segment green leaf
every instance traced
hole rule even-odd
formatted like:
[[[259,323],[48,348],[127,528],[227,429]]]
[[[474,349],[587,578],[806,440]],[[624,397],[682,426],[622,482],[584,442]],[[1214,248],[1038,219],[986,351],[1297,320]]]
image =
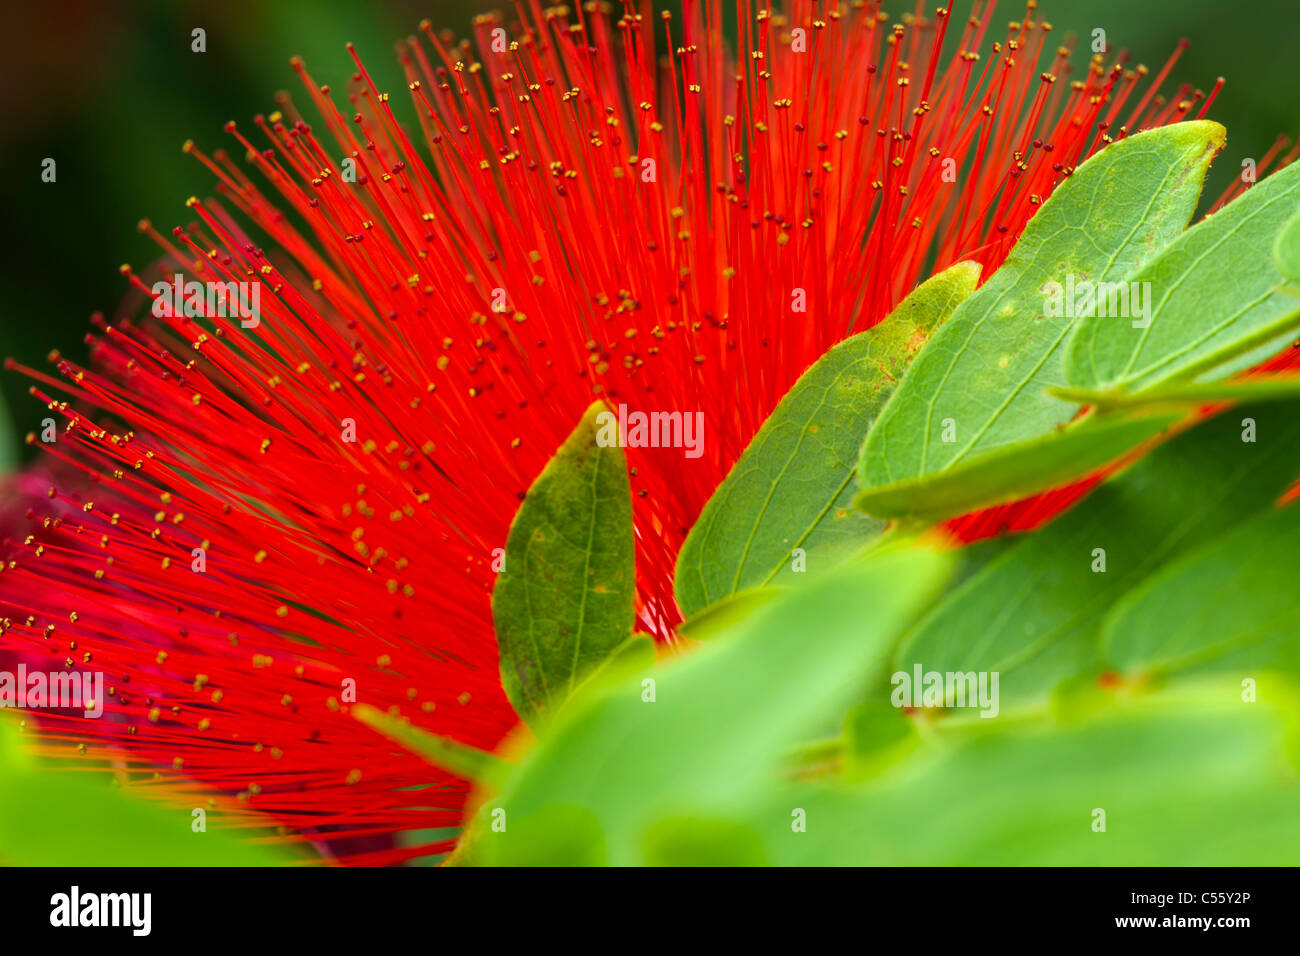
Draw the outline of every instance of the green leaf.
[[[1125,282],[1150,291],[1149,325],[1139,329],[1129,320],[1097,315],[1081,320],[1067,350],[1066,371],[1069,382],[1077,386],[1134,391],[1212,371],[1220,378],[1241,370],[1243,355],[1256,360],[1255,350],[1300,326],[1300,290],[1290,286],[1270,251],[1288,256],[1295,234],[1284,229],[1300,208],[1300,165],[1292,165],[1270,176],[1212,216],[1190,228],[1151,261],[1128,276]]]
[[[492,609],[501,659],[502,683],[519,716],[530,722],[562,703],[582,679],[630,636],[634,619],[635,572],[631,495],[623,450],[607,430],[618,428],[603,402],[592,406],[531,487],[510,529],[505,550],[505,565],[493,590]]]
[[[1279,232],[1273,248],[1274,262],[1281,274],[1290,282],[1300,284],[1300,213],[1296,213]]]
[[[353,717],[431,763],[462,778],[492,784],[500,780],[509,768],[509,764],[488,753],[446,737],[433,734],[411,724],[406,720],[390,716],[367,704],[353,704],[350,711]]]
[[[0,719],[0,861],[10,866],[104,867],[167,866],[231,867],[288,865],[299,857],[282,846],[252,842],[246,830],[241,838],[217,826],[219,814],[209,809],[205,798],[194,794],[192,807],[167,805],[150,800],[128,788],[114,787],[111,772],[83,767],[54,768],[37,763],[23,748],[16,720]],[[204,832],[194,832],[192,809],[202,809],[206,815]]]
[[[782,594],[784,589],[769,587],[755,587],[736,592],[709,606],[678,626],[677,633],[692,640],[706,640],[720,633],[724,633],[736,625],[745,617],[774,598]]]
[[[860,704],[849,712],[845,719],[842,751],[845,775],[850,779],[865,779],[913,752],[921,743],[915,724],[887,700],[878,698]]]
[[[859,510],[883,518],[910,518],[938,520],[971,511],[980,507],[1013,501],[1086,475],[1134,450],[1140,444],[1159,435],[1186,414],[1182,411],[1168,412],[1137,409],[1130,414],[1088,414],[1065,427],[959,463],[939,474],[861,491],[852,501]]]
[[[1300,470],[1300,402],[1290,401],[1251,407],[1255,442],[1243,441],[1242,413],[1224,413],[1173,439],[1093,491],[1083,502],[1036,533],[1022,536],[969,576],[900,642],[895,669],[910,670],[919,662],[927,671],[998,671],[1003,711],[1040,704],[1060,680],[1100,667],[1096,643],[1103,617],[1124,594],[1169,561],[1205,543],[1273,503]],[[1094,572],[1095,549],[1104,549],[1105,572]]]
[[[577,807],[595,815],[609,864],[638,863],[649,824],[685,803],[702,810],[705,818],[771,780],[796,742],[843,710],[866,678],[886,662],[895,637],[935,593],[949,562],[945,554],[895,547],[847,563],[774,601],[724,635],[660,670],[652,680],[632,678],[578,701],[561,712],[538,747],[526,757],[498,801],[483,805],[475,828],[474,851],[489,862],[508,864],[516,860],[512,834],[534,832],[534,818],[558,806]],[[493,812],[504,812],[505,830],[492,830]]]
[[[768,864],[758,833],[744,824],[722,818],[704,818],[685,816],[667,818],[656,823],[646,834],[643,844],[644,863],[651,866],[691,866],[708,867],[731,866],[763,866]]]
[[[1268,402],[1300,396],[1300,375],[1274,375],[1266,377],[1259,376],[1231,381],[1160,385],[1134,393],[1120,390],[1093,390],[1070,387],[1052,389],[1054,394],[1067,400],[1077,401],[1106,410],[1134,408],[1159,405],[1192,407],[1225,402],[1245,403]]]
[[[961,304],[920,355],[871,428],[859,462],[859,480],[869,502],[889,501],[888,514],[929,514],[945,509],[931,499],[930,483],[962,484],[964,477],[947,474],[984,456],[1043,438],[1075,418],[1080,406],[1048,396],[1048,388],[1066,384],[1063,346],[1075,320],[1068,316],[1045,316],[1049,282],[1065,283],[1070,273],[1093,281],[1122,279],[1182,232],[1194,210],[1208,163],[1223,144],[1223,128],[1210,122],[1189,122],[1140,133],[1107,146],[1062,183],[1028,225],[1003,267],[975,294]],[[959,493],[947,488],[933,495],[964,511],[984,503],[973,493],[958,505]],[[871,504],[873,514],[886,515],[881,504]],[[1038,487],[1053,476],[1040,473]]]
[[[1242,704],[1234,683],[1218,683],[1134,700],[1112,699],[1108,707],[1076,722],[1055,725],[1047,721],[970,735],[950,746],[923,750],[863,786],[792,785],[763,797],[733,816],[733,823],[759,832],[764,856],[776,865],[1016,865],[1295,865],[1300,858],[1300,798],[1288,741],[1296,722],[1294,694],[1283,694],[1281,703]],[[796,808],[804,812],[805,830],[793,830],[790,817]],[[1105,812],[1105,831],[1094,830],[1098,810]]]
[[[567,701],[567,706],[582,695],[603,684],[617,681],[630,674],[640,677],[648,675],[655,666],[657,657],[653,638],[642,634],[636,634],[630,637],[611,652],[608,657],[581,682]]]
[[[1113,611],[1103,625],[1101,644],[1106,662],[1131,678],[1185,671],[1226,671],[1241,677],[1257,678],[1262,670],[1300,671],[1300,604],[1295,597],[1300,575],[1300,508],[1269,509],[1153,575],[1131,592]]]
[[[492,812],[501,810],[495,802],[484,808],[487,819],[481,831],[472,831],[472,838],[461,842],[453,859],[454,865],[469,866],[492,865],[500,860],[500,846],[492,841],[508,840],[509,848],[508,865],[520,867],[591,867],[607,865],[607,856],[604,837],[596,816],[585,808],[565,803],[551,804],[523,818],[498,817],[505,830],[491,830]]]
[[[884,528],[884,523],[866,518],[852,509],[854,467],[868,427],[920,348],[961,302],[975,290],[980,265],[963,261],[922,283],[882,323],[833,347],[805,372],[778,405],[702,511],[679,555],[674,590],[682,612],[688,617],[740,590],[768,585],[783,572],[792,573],[792,550],[803,549],[805,561],[824,567]]]

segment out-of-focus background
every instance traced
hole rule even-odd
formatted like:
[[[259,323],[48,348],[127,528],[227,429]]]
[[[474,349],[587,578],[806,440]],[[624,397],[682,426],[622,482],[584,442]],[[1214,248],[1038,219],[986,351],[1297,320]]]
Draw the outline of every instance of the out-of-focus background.
[[[88,316],[96,310],[112,313],[127,287],[119,263],[147,264],[158,250],[135,230],[138,219],[148,217],[164,232],[186,220],[185,197],[211,194],[212,176],[179,148],[187,137],[209,150],[227,144],[222,123],[274,110],[273,93],[298,86],[287,59],[300,54],[317,81],[341,86],[354,70],[343,44],[353,41],[380,88],[405,94],[393,49],[424,17],[463,36],[474,14],[500,5],[483,0],[189,0],[49,0],[12,6],[5,12],[0,153],[5,249],[0,270],[0,354],[43,369],[51,347],[81,361]],[[1093,29],[1104,28],[1111,47],[1130,49],[1136,60],[1157,69],[1183,36],[1192,41],[1165,90],[1184,80],[1208,90],[1220,74],[1229,80],[1210,115],[1229,126],[1229,148],[1216,164],[1207,193],[1217,194],[1240,169],[1242,157],[1261,157],[1279,133],[1300,134],[1300,6],[1289,0],[1044,0],[1036,14],[1052,22],[1060,39],[1073,32],[1082,40],[1076,62],[1081,69]],[[22,435],[38,426],[45,408],[26,394],[27,382],[16,374],[0,375],[0,462],[16,460]],[[1001,0],[996,13],[1004,21],[1024,16],[1025,0]],[[56,159],[57,181],[41,182],[42,161]],[[191,52],[194,28],[206,31],[206,52]],[[969,12],[971,0],[953,0],[955,14]],[[915,8],[914,2],[893,2],[895,12]]]

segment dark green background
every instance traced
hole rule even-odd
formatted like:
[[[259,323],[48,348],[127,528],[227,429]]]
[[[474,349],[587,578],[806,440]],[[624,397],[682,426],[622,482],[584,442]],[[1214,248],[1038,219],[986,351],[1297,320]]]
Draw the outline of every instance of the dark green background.
[[[52,346],[81,359],[88,315],[97,309],[112,315],[127,286],[117,267],[124,261],[142,266],[156,258],[156,247],[134,229],[138,218],[148,217],[163,231],[188,220],[183,200],[191,194],[211,195],[212,177],[179,147],[189,137],[208,150],[227,144],[221,124],[273,110],[276,90],[299,90],[287,58],[300,53],[317,81],[341,86],[353,70],[343,44],[353,40],[380,87],[405,95],[392,47],[424,17],[463,35],[474,12],[493,6],[458,0],[379,0],[375,2],[171,2],[93,3],[53,1],[22,4],[5,12],[0,163],[6,243],[0,280],[0,353],[40,367]],[[1209,192],[1216,195],[1239,169],[1242,157],[1261,157],[1278,133],[1300,133],[1300,69],[1294,59],[1300,44],[1300,5],[1291,0],[1045,0],[1040,9],[1062,38],[1071,30],[1086,41],[1094,27],[1104,27],[1112,47],[1126,47],[1155,70],[1184,35],[1193,41],[1166,89],[1184,80],[1208,90],[1219,74],[1229,80],[1211,115],[1229,127],[1229,149],[1216,165]],[[45,409],[26,394],[27,381],[10,372],[0,380],[7,403],[18,435],[35,428]],[[997,18],[1007,20],[1023,15],[1024,2],[1002,2]],[[40,182],[43,158],[57,159],[57,183]],[[191,29],[207,30],[207,52],[191,53]],[[15,440],[0,426],[0,445],[6,458]],[[956,1],[955,12],[969,11],[969,2]]]

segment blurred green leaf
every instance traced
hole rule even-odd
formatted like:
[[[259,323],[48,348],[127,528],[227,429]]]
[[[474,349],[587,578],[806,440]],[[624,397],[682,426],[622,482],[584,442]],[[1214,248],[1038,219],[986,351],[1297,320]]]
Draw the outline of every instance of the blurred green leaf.
[[[210,867],[273,866],[293,863],[297,857],[282,846],[260,844],[217,827],[212,819],[205,819],[206,831],[193,832],[191,809],[164,805],[113,786],[108,771],[43,767],[24,751],[16,720],[0,719],[0,861],[8,865],[86,867],[187,866]],[[217,816],[198,806],[209,817]]]
[[[1057,725],[1045,720],[969,735],[947,747],[926,749],[867,784],[854,787],[830,784],[792,786],[764,798],[733,821],[760,831],[765,852],[776,865],[1294,865],[1300,861],[1300,797],[1291,747],[1296,719],[1294,691],[1281,695],[1279,704],[1244,704],[1231,683],[1180,687],[1179,692],[1117,701],[1078,722]],[[805,830],[796,832],[791,822],[795,810],[803,811]]]
[[[678,634],[693,640],[706,640],[720,633],[725,633],[763,605],[782,594],[784,589],[771,587],[756,587],[742,590],[727,596],[702,610],[677,627]]]
[[[690,866],[711,867],[734,866],[765,866],[768,862],[759,834],[745,824],[723,818],[702,818],[685,816],[667,818],[659,821],[648,830],[643,841],[643,863],[652,866]]]
[[[597,816],[586,808],[565,803],[550,804],[524,817],[507,817],[498,802],[491,802],[480,813],[482,838],[463,840],[453,859],[457,865],[483,866],[500,861],[501,843],[508,844],[507,865],[522,867],[588,867],[605,865],[607,861],[605,841]]]
[[[589,692],[599,685],[616,682],[631,675],[642,677],[648,676],[654,669],[657,657],[653,638],[643,634],[634,634],[612,651],[605,660],[589,673],[575,689],[566,704],[581,697],[584,692]]]
[[[793,549],[804,549],[803,560],[819,551],[813,563],[828,566],[827,553],[843,555],[883,528],[885,523],[868,519],[852,508],[854,470],[862,442],[873,419],[930,335],[976,287],[980,269],[977,263],[961,262],[921,284],[882,323],[833,347],[807,370],[784,397],[701,512],[681,550],[676,567],[675,594],[683,615],[692,615],[738,591],[770,584],[781,572],[791,570]]]
[[[1146,328],[1136,328],[1126,319],[1095,315],[1080,321],[1066,352],[1066,375],[1072,385],[1089,388],[1115,388],[1134,391],[1213,370],[1216,377],[1225,377],[1243,368],[1238,359],[1300,326],[1300,290],[1286,287],[1286,280],[1271,254],[1277,241],[1292,234],[1283,230],[1300,206],[1300,165],[1292,165],[1264,179],[1218,212],[1187,230],[1153,259],[1127,277],[1126,282],[1149,287],[1153,303]]]
[[[1102,631],[1102,649],[1106,663],[1131,676],[1191,670],[1229,671],[1240,677],[1256,677],[1263,669],[1295,671],[1300,669],[1300,602],[1296,598],[1300,580],[1300,508],[1293,507],[1269,509],[1162,569],[1128,594],[1106,619]]]
[[[537,749],[525,758],[500,800],[482,807],[472,839],[476,856],[488,862],[510,864],[518,859],[512,834],[534,832],[533,816],[558,806],[579,806],[595,816],[610,864],[638,862],[649,823],[685,804],[711,818],[771,782],[789,749],[820,723],[839,714],[871,672],[885,664],[895,636],[936,592],[949,561],[944,554],[892,547],[865,559],[855,559],[770,603],[725,635],[659,671],[656,677],[607,686],[562,711]],[[505,830],[494,831],[491,826],[494,810],[505,813]]]
[[[884,699],[874,699],[861,704],[849,711],[845,720],[842,752],[844,775],[850,779],[866,778],[911,753],[921,742],[914,722],[906,717],[902,711]]]
[[[1036,533],[1022,536],[970,576],[900,642],[895,669],[910,670],[916,663],[933,672],[999,671],[1002,709],[1039,704],[1060,680],[1100,666],[1096,643],[1103,616],[1123,595],[1163,565],[1200,546],[1258,512],[1268,509],[1300,470],[1300,402],[1290,401],[1251,407],[1255,442],[1243,441],[1242,414],[1228,412],[1178,436],[1094,490],[1083,502]],[[1104,550],[1105,572],[1096,572],[1098,549]]]
[[[518,714],[530,722],[561,703],[591,670],[628,639],[634,620],[635,575],[631,495],[625,456],[617,441],[601,444],[599,430],[618,427],[603,416],[613,417],[602,402],[595,402],[533,484],[511,526],[505,551],[505,563],[492,594],[492,608],[500,654],[503,685]]]
[[[1062,346],[1075,320],[1070,315],[1045,316],[1047,285],[1074,275],[1094,281],[1119,281],[1182,233],[1195,207],[1208,164],[1225,140],[1221,125],[1191,121],[1141,133],[1113,143],[1084,163],[1058,187],[1026,228],[1006,262],[975,295],[964,301],[921,353],[870,429],[859,463],[860,506],[878,516],[955,512],[1006,499],[998,490],[1009,484],[1030,492],[1009,473],[1009,465],[1041,465],[1047,453],[1029,452],[1024,460],[1008,457],[979,489],[994,496],[985,503],[979,494],[958,495],[963,480],[953,478],[941,493],[931,494],[929,484],[944,481],[947,472],[972,467],[985,456],[1041,440],[1075,417],[1079,406],[1048,396],[1047,389],[1066,383]],[[1037,473],[1038,488],[1047,487],[1064,467]]]

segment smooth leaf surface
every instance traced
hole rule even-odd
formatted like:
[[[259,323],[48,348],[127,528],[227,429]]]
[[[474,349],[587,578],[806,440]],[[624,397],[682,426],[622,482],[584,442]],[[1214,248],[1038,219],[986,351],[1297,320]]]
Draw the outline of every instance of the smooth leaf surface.
[[[1300,326],[1300,289],[1290,286],[1275,258],[1275,245],[1290,234],[1283,231],[1300,208],[1300,165],[1293,164],[1263,180],[1219,211],[1191,228],[1125,281],[1150,290],[1153,303],[1148,327],[1135,329],[1128,320],[1094,315],[1082,321],[1067,349],[1066,374],[1071,384],[1088,388],[1119,388],[1134,391],[1213,370],[1214,377],[1225,377],[1245,367],[1238,360],[1264,345]]]
[[[643,841],[643,863],[648,866],[751,867],[769,865],[759,834],[752,828],[742,823],[722,818],[705,818],[685,816],[665,818],[650,828]]]
[[[193,832],[191,807],[163,805],[114,785],[108,770],[42,766],[24,750],[16,720],[0,714],[0,842],[0,863],[18,866],[108,867],[163,866],[239,867],[288,865],[297,857],[281,846],[254,843],[245,829],[238,836],[219,827],[220,814],[207,806],[206,798],[193,796],[194,805],[207,813],[205,832]]]
[[[760,833],[760,844],[749,849],[778,865],[1296,865],[1300,860],[1300,792],[1288,739],[1295,726],[1295,701],[1291,694],[1279,705],[1242,705],[1235,684],[1227,682],[1130,702],[1112,700],[1104,710],[1074,723],[1054,725],[1046,721],[971,736],[951,747],[925,749],[859,788],[824,785],[789,786],[734,822]],[[806,812],[806,832],[791,831],[792,807]],[[1105,831],[1093,830],[1098,810],[1104,811]]]
[[[992,453],[1041,439],[1073,419],[1080,406],[1048,396],[1047,389],[1066,384],[1063,347],[1076,319],[1071,315],[1047,316],[1049,282],[1065,285],[1070,275],[1093,282],[1121,280],[1182,233],[1194,209],[1209,162],[1224,142],[1222,127],[1210,122],[1189,122],[1141,133],[1105,147],[1059,186],[1026,228],[1003,267],[974,295],[961,304],[920,355],[871,428],[858,465],[861,488],[878,501],[894,491],[919,499],[912,509],[894,499],[890,514],[925,513],[936,509],[922,500],[926,482]]]
[[[675,576],[675,594],[682,612],[689,617],[737,592],[771,583],[783,571],[791,571],[793,549],[804,549],[804,565],[825,566],[885,527],[852,508],[854,468],[866,431],[918,351],[960,303],[974,291],[979,275],[978,263],[961,262],[921,284],[879,325],[837,344],[805,372],[777,406],[700,514],[680,553]]]
[[[1274,263],[1283,277],[1292,284],[1300,286],[1300,212],[1297,212],[1283,227],[1279,232],[1273,248]]]
[[[725,633],[764,604],[783,593],[783,589],[771,587],[758,587],[745,589],[728,596],[709,606],[678,626],[677,633],[692,640],[706,640],[720,633]]]
[[[586,691],[605,683],[615,682],[629,674],[647,676],[653,672],[657,658],[654,639],[645,634],[634,634],[613,650],[601,664],[589,673],[565,704],[572,703]]]
[[[922,743],[914,721],[907,718],[902,711],[885,700],[874,699],[854,707],[845,718],[841,752],[843,774],[849,779],[865,779],[913,752]]]
[[[775,775],[790,748],[815,728],[843,711],[864,680],[886,663],[895,638],[937,591],[950,559],[930,551],[895,547],[844,565],[775,600],[733,630],[659,671],[649,684],[634,677],[574,703],[562,712],[536,750],[526,757],[499,800],[486,803],[481,810],[473,843],[476,855],[487,862],[510,863],[515,859],[514,840],[529,847],[555,807],[576,808],[597,820],[609,864],[626,864],[639,859],[649,823],[679,804],[706,809],[709,819]],[[490,829],[493,811],[502,809],[508,822],[504,832]]]
[[[1085,476],[1158,436],[1185,415],[1185,411],[1135,409],[1132,413],[1084,416],[1070,425],[962,462],[938,474],[859,492],[854,499],[855,508],[882,518],[915,518],[935,521],[988,506],[1022,499],[1036,492]]]
[[[1132,591],[1104,621],[1101,642],[1103,656],[1108,665],[1131,677],[1190,671],[1229,672],[1240,678],[1258,678],[1262,670],[1300,671],[1300,549],[1300,508],[1291,506],[1280,509],[1269,509],[1173,563]]]
[[[531,487],[512,524],[505,549],[505,566],[492,593],[492,611],[500,653],[503,686],[520,716],[531,721],[563,702],[577,684],[630,636],[634,618],[634,548],[630,484],[622,447],[598,445],[597,431],[611,413],[599,401],[592,406]]]
[[[1038,532],[1022,536],[967,578],[900,642],[895,670],[910,670],[917,664],[930,671],[998,671],[1003,711],[1040,704],[1060,680],[1101,666],[1096,644],[1103,617],[1117,601],[1165,563],[1204,544],[1258,512],[1268,509],[1300,471],[1300,402],[1288,401],[1229,411],[1178,436],[1101,485],[1075,507]],[[1245,417],[1254,422],[1254,442],[1243,441]],[[1098,549],[1104,550],[1105,572],[1094,571]]]

